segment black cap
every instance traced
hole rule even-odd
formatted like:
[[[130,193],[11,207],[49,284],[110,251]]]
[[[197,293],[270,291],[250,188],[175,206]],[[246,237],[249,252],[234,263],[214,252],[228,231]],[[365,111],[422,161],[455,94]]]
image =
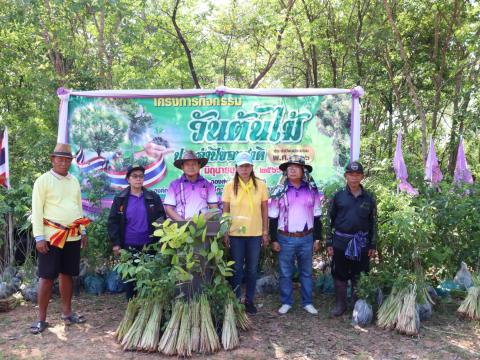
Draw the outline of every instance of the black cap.
[[[361,163],[356,161],[353,161],[348,164],[345,169],[345,173],[350,173],[355,172],[363,174],[365,172]]]
[[[128,179],[130,175],[133,171],[139,170],[143,173],[145,173],[145,168],[143,166],[139,165],[133,165],[128,167],[126,177]]]

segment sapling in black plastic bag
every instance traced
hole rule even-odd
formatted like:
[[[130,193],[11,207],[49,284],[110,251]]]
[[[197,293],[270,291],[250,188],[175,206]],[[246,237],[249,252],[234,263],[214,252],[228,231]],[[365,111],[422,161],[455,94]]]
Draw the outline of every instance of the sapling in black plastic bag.
[[[472,276],[468,268],[466,263],[462,261],[461,264],[460,268],[456,274],[454,281],[457,284],[462,288],[467,289],[472,286]]]
[[[373,317],[373,312],[372,308],[365,300],[361,299],[360,299],[356,301],[353,312],[352,317],[352,325],[366,326],[370,324],[371,324]]]
[[[377,291],[377,286],[374,275],[370,276],[362,273],[358,281],[356,290],[359,298],[355,303],[352,315],[352,325],[366,326],[372,323],[373,317],[373,309],[371,304],[375,304],[375,300]]]

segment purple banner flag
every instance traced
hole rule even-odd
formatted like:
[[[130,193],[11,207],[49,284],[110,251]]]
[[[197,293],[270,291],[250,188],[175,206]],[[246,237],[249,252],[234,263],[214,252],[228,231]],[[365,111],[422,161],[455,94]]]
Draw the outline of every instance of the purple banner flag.
[[[400,180],[399,189],[406,192],[411,195],[414,196],[418,195],[418,191],[407,181],[408,177],[408,174],[406,166],[403,155],[401,143],[402,141],[402,134],[400,129],[397,136],[396,148],[393,163],[393,165],[397,179]]]
[[[469,184],[473,184],[473,178],[471,173],[468,168],[468,165],[466,159],[464,150],[463,137],[460,137],[460,142],[459,142],[457,155],[456,164],[454,175],[454,182],[457,183],[464,182]]]
[[[443,175],[439,166],[438,159],[435,150],[433,140],[431,135],[430,137],[430,144],[429,151],[425,166],[425,180],[430,181],[431,185],[437,187],[439,183],[443,178]]]

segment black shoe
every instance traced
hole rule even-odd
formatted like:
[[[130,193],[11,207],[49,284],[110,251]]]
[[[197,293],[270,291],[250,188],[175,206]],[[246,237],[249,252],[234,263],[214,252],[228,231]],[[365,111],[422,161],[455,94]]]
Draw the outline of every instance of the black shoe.
[[[50,325],[45,321],[37,320],[39,321],[34,322],[30,328],[30,333],[35,334],[40,334]]]
[[[257,313],[257,308],[253,305],[255,304],[251,303],[247,302],[249,303],[245,303],[245,309],[247,314],[251,314],[252,315]]]

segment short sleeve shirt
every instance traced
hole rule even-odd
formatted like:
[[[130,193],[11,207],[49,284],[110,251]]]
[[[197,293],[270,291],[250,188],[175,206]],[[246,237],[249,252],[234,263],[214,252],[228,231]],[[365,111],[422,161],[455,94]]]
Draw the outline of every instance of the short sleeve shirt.
[[[206,212],[209,204],[217,204],[217,197],[214,185],[213,184],[201,176],[198,176],[195,182],[191,182],[183,175],[171,183],[169,187],[164,201],[164,205],[168,205],[174,207],[176,212],[185,219],[191,218],[195,215]]]
[[[252,203],[243,189],[239,185],[237,194],[234,193],[234,185],[233,180],[225,184],[224,190],[221,201],[230,203],[230,214],[232,218],[232,223],[230,229],[229,234],[233,236],[262,236],[262,224],[261,203],[268,200],[268,188],[262,179],[256,179],[257,188],[253,187],[251,194],[252,194]]]
[[[303,182],[298,189],[289,183],[288,188],[284,196],[279,199],[272,199],[269,205],[269,217],[274,218],[278,218],[278,229],[290,232],[300,232],[312,229],[314,224],[314,217],[321,216],[322,211],[319,190],[313,190],[309,188],[307,183]]]

